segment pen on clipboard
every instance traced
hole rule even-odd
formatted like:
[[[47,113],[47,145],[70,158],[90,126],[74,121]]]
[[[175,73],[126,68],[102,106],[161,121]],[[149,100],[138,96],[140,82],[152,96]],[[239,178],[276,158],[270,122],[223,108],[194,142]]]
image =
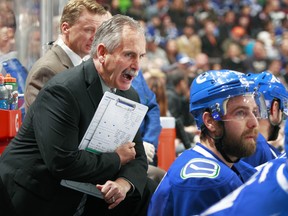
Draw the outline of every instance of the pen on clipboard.
[[[117,99],[116,105],[123,108],[130,110],[134,110],[136,106],[136,105],[121,99]]]

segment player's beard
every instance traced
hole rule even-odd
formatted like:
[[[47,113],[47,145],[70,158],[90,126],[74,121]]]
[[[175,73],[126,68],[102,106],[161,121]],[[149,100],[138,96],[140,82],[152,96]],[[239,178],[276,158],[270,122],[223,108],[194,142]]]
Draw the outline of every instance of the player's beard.
[[[275,141],[278,137],[280,128],[279,125],[272,126],[274,125],[270,124],[269,129],[269,134],[268,141]]]
[[[230,137],[226,135],[223,136],[222,143],[223,149],[226,154],[232,156],[239,158],[251,156],[255,151],[256,149],[256,142],[258,131],[259,130],[254,129],[252,130],[250,130],[244,131],[240,137]],[[255,138],[247,140],[247,136],[251,136],[252,134]]]

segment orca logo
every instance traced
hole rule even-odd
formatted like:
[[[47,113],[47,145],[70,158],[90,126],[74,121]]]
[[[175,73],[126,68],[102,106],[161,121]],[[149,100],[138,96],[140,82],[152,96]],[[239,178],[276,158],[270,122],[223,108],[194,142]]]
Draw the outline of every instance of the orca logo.
[[[208,79],[206,79],[208,75],[208,73],[204,73],[200,75],[196,78],[196,83],[200,84],[206,81]]]
[[[193,178],[204,178],[202,177],[211,178],[215,178],[219,175],[220,169],[220,165],[215,162],[214,161],[202,158],[197,158],[190,160],[182,169],[180,174],[182,179]]]

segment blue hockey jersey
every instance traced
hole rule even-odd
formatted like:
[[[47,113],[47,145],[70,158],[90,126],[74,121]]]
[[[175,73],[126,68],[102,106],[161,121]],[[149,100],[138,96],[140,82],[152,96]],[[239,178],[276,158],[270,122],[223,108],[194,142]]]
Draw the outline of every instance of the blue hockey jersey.
[[[251,177],[256,171],[252,166],[242,161],[240,161],[233,166],[232,169],[225,164],[214,154],[208,149],[199,143],[192,149],[186,150],[174,161],[154,193],[151,199],[148,211],[148,216],[168,216],[172,215],[179,216],[195,215],[200,213],[221,199],[244,183],[244,181]]]
[[[251,216],[259,215],[264,216],[270,216],[274,215],[281,216],[288,216],[288,169],[287,158],[279,158],[273,160],[269,162],[256,174],[248,181],[243,185],[230,194],[219,202],[200,215],[203,216],[211,215],[216,216],[226,216],[231,215],[236,216],[240,215]]]

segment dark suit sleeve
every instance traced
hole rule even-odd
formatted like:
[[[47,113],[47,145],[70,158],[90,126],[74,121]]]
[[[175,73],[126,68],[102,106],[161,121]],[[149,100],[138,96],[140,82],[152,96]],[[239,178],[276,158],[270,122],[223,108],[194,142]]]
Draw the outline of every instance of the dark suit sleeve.
[[[134,140],[136,153],[136,159],[119,169],[120,159],[117,153],[108,153],[96,154],[78,149],[79,144],[92,118],[95,111],[89,103],[90,100],[83,91],[81,99],[72,94],[70,90],[62,85],[54,85],[50,88],[49,84],[39,95],[37,99],[34,107],[37,111],[34,115],[35,134],[38,141],[39,148],[44,161],[50,171],[57,177],[63,179],[68,179],[78,181],[103,184],[108,180],[114,180],[120,177],[125,178],[133,184],[138,194],[142,194],[146,182],[147,168],[147,160],[140,133],[138,132]],[[90,118],[87,125],[83,124],[83,118]],[[134,99],[137,95],[132,94]]]
[[[86,151],[78,150],[78,146],[82,138],[83,131],[86,131],[87,127],[79,124],[79,123],[84,117],[80,114],[86,111],[79,108],[79,103],[67,88],[55,84],[51,89],[49,86],[40,92],[39,96],[35,102],[33,109],[37,110],[34,115],[34,126],[35,134],[43,160],[50,172],[56,177],[60,179],[67,179],[86,182],[97,183],[102,183],[115,178],[119,170],[120,159],[116,153],[95,154]],[[87,107],[86,114],[89,115],[89,107],[87,102]],[[83,94],[83,99],[85,100],[85,94]]]

